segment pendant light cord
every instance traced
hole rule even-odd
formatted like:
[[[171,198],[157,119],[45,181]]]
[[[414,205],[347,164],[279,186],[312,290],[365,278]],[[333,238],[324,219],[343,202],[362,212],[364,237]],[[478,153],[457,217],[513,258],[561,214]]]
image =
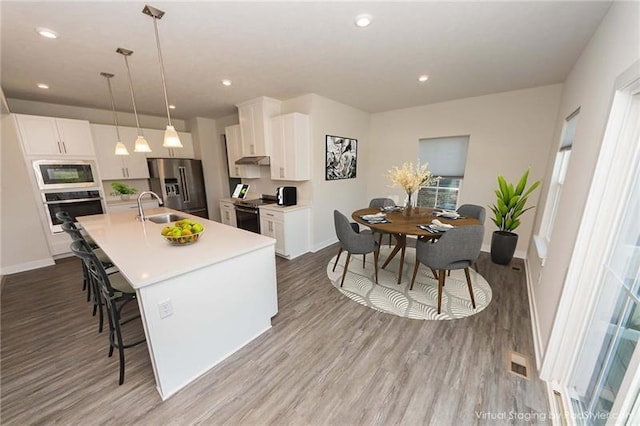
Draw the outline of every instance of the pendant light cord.
[[[131,91],[132,102],[136,124],[139,136],[143,135],[142,131],[140,127],[135,101],[134,91],[132,83],[132,78],[128,62],[128,58],[125,54],[124,57],[127,70],[128,74],[130,91]]]
[[[110,77],[106,77],[107,79],[108,86],[109,90],[111,103],[114,117],[114,123],[116,128],[116,132],[118,141],[119,143],[121,141],[118,124],[117,120],[117,116],[116,112],[114,99],[112,91],[112,87],[110,81]]]
[[[153,17],[154,26],[157,45],[159,62],[160,64],[162,82],[165,100],[165,104],[167,112],[168,120],[168,125],[172,126],[171,121],[168,100],[165,77],[164,72],[164,68],[162,55],[157,24],[157,18]]]

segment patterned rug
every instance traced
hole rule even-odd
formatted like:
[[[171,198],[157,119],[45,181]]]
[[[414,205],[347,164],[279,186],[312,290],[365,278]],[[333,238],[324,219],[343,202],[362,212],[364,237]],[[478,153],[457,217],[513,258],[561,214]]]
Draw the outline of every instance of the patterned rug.
[[[406,252],[401,285],[397,285],[397,274],[400,255],[396,256],[385,269],[379,269],[379,277],[378,284],[375,283],[373,260],[373,254],[367,254],[365,268],[362,267],[362,255],[352,255],[344,286],[340,289],[340,283],[347,254],[342,252],[334,273],[332,272],[335,256],[331,260],[327,266],[327,274],[334,287],[354,301],[379,311],[407,318],[427,320],[443,320],[464,318],[480,312],[491,302],[492,291],[487,281],[471,267],[470,270],[471,280],[477,309],[472,308],[465,277],[464,270],[451,271],[451,275],[447,276],[442,296],[442,312],[437,315],[438,285],[429,268],[423,265],[419,268],[413,291],[409,290],[415,259],[415,249],[408,247]],[[384,263],[392,249],[385,246],[380,250],[379,267]]]

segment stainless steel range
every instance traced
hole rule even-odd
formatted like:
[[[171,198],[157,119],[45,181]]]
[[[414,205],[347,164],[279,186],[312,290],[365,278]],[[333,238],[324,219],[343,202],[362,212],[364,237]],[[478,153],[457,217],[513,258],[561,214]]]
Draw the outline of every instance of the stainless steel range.
[[[257,233],[260,233],[260,228],[259,205],[276,204],[276,198],[277,197],[263,194],[260,199],[241,200],[234,202],[235,209],[236,213],[237,225],[238,228]]]

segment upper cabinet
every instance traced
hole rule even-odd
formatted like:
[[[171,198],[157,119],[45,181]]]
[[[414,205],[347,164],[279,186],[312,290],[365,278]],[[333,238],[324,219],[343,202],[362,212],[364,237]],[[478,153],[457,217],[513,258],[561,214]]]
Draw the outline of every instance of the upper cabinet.
[[[230,177],[239,178],[260,178],[260,170],[258,165],[239,165],[235,164],[235,161],[242,157],[241,133],[239,125],[225,127],[225,131],[227,156]]]
[[[240,126],[242,153],[243,156],[271,156],[271,145],[270,118],[280,114],[281,102],[271,98],[261,97],[237,105],[238,109]]]
[[[164,141],[164,130],[148,129],[143,129],[144,136],[147,140],[152,151],[151,153],[147,153],[147,158],[185,158],[194,159],[194,148],[191,133],[177,132],[184,148],[166,148],[162,146]]]
[[[34,155],[75,156],[91,157],[95,156],[93,145],[90,123],[87,121],[18,114],[15,115],[26,155]]]
[[[115,147],[117,136],[115,126],[95,124],[91,124],[91,130],[95,147],[98,166],[100,171],[101,180],[133,179],[145,179],[149,178],[149,172],[145,153],[140,153],[134,152],[134,144],[137,137],[137,129],[129,127],[119,127],[121,140],[128,150],[130,155],[124,156],[115,155]]]
[[[310,154],[309,115],[297,113],[292,113],[275,117],[270,120],[272,149],[270,161],[271,178],[274,180],[285,180],[294,181],[309,180],[311,167]]]

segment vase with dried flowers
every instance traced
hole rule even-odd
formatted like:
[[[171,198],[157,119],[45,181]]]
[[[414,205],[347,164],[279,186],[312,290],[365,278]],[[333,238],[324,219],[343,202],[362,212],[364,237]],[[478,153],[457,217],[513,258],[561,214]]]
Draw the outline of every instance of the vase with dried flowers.
[[[401,187],[407,194],[407,200],[405,206],[405,212],[409,214],[413,206],[413,194],[423,188],[434,184],[439,181],[442,177],[434,177],[431,171],[428,170],[428,163],[421,165],[419,161],[415,166],[410,162],[406,162],[400,167],[394,167],[388,171],[387,177],[392,181],[392,187]]]

